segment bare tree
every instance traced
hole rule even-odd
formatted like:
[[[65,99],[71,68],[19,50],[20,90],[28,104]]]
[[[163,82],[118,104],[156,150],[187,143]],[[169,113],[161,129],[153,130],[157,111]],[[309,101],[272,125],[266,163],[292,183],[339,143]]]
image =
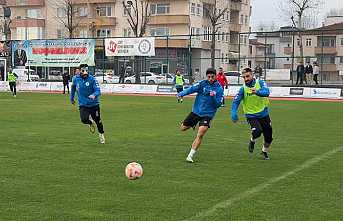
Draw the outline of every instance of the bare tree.
[[[150,16],[151,16],[151,12],[149,10],[150,7],[149,0],[138,0],[128,1],[124,0],[122,3],[124,9],[126,14],[127,14],[127,21],[129,24],[132,30],[135,37],[142,37],[145,35]],[[134,63],[135,69],[134,67],[135,75],[135,83],[141,83],[139,71],[137,70],[139,65],[138,63],[138,59],[134,58]]]
[[[210,21],[211,27],[211,38],[212,36],[211,43],[211,67],[215,68],[215,57],[216,39],[216,35],[221,27],[222,23],[221,24],[222,18],[228,10],[228,7],[226,7],[222,9],[217,8],[217,0],[214,0],[212,4],[204,3],[204,7],[205,13],[206,14]]]
[[[323,3],[322,0],[280,0],[279,8],[284,15],[288,17],[288,19],[291,18],[294,26],[296,28],[299,30],[298,35],[299,39],[300,57],[301,61],[303,61],[304,54],[302,38],[302,32],[304,29],[306,23],[304,23],[306,16],[310,16],[311,15],[316,16],[313,12],[317,10]]]
[[[135,37],[141,37],[145,35],[148,22],[151,15],[149,8],[150,5],[148,0],[135,0],[133,1],[123,1],[122,4],[126,13],[128,16],[127,20],[133,32]]]
[[[57,8],[57,12],[56,10],[57,15],[57,19],[68,31],[68,36],[69,38],[73,38],[75,36],[75,32],[78,27],[79,27],[81,19],[76,17],[78,16],[78,11],[73,0],[59,0],[57,1],[52,1],[52,2]]]
[[[5,38],[3,39],[8,40],[12,39],[11,38],[11,33],[10,26],[12,22],[11,15],[11,11],[10,7],[7,6],[7,3],[3,4],[5,5],[2,5],[3,12],[2,19],[2,28],[3,34]]]

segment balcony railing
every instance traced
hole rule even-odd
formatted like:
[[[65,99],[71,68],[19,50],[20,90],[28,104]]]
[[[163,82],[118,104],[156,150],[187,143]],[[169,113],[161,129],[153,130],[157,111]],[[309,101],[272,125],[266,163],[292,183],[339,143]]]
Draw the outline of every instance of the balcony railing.
[[[7,0],[7,6],[11,7],[28,6],[43,6],[45,5],[45,1],[43,0]]]
[[[188,15],[155,15],[150,17],[149,22],[150,25],[169,24],[188,24],[190,23],[190,19]]]
[[[15,28],[18,27],[45,27],[45,19],[37,19],[29,18],[26,18],[22,19],[13,19],[11,25],[11,27]]]
[[[337,48],[335,47],[315,47],[315,54],[337,54]]]

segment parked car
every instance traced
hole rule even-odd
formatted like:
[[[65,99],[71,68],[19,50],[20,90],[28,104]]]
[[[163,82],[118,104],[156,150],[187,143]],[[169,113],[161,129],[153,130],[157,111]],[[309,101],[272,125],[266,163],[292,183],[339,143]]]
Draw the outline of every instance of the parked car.
[[[243,78],[241,76],[240,72],[236,71],[229,71],[224,73],[226,76],[229,83],[229,84],[233,85],[237,85],[245,83],[244,82]]]
[[[119,77],[114,75],[100,73],[96,73],[94,76],[100,84],[101,83],[119,83]]]
[[[142,84],[162,84],[166,82],[166,78],[164,75],[160,75],[150,72],[141,72],[140,75],[140,79]],[[135,75],[131,75],[133,76],[126,77],[124,81],[126,84],[135,83]]]
[[[57,70],[51,70],[49,74],[48,79],[54,81],[62,81],[63,77],[62,79],[62,72]]]
[[[17,69],[13,69],[12,71],[16,76],[17,74],[18,80],[19,81],[39,81],[40,79],[40,77],[36,74],[34,70],[24,69],[20,69],[21,68]]]

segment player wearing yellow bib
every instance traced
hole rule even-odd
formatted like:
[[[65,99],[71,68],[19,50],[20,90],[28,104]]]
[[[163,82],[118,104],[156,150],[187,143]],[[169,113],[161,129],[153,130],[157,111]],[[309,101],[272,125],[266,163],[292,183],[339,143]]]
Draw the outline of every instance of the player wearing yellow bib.
[[[248,122],[251,126],[252,136],[249,143],[249,152],[253,153],[254,148],[256,140],[263,134],[264,138],[264,144],[262,149],[262,153],[265,160],[269,160],[268,151],[271,145],[273,139],[272,134],[272,130],[271,121],[269,115],[269,99],[270,91],[266,84],[263,80],[256,80],[253,76],[252,70],[249,68],[245,68],[242,73],[245,83],[243,87],[241,87],[238,93],[234,99],[232,104],[231,117],[232,121],[236,123],[238,120],[238,114],[237,114],[239,105],[243,100],[243,111],[246,117]]]

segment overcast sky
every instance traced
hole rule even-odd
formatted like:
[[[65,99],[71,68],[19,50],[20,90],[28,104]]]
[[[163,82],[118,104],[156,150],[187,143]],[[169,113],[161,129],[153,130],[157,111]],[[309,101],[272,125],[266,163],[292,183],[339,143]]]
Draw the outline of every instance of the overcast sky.
[[[252,10],[251,25],[254,31],[255,29],[260,23],[269,24],[271,24],[273,20],[275,24],[279,26],[280,25],[288,25],[290,24],[285,21],[284,22],[284,18],[280,18],[280,12],[278,8],[278,2],[281,0],[251,0]],[[322,22],[325,15],[330,9],[339,9],[343,8],[343,0],[324,0],[324,6],[323,10],[321,14],[322,18],[320,19],[320,23]]]

